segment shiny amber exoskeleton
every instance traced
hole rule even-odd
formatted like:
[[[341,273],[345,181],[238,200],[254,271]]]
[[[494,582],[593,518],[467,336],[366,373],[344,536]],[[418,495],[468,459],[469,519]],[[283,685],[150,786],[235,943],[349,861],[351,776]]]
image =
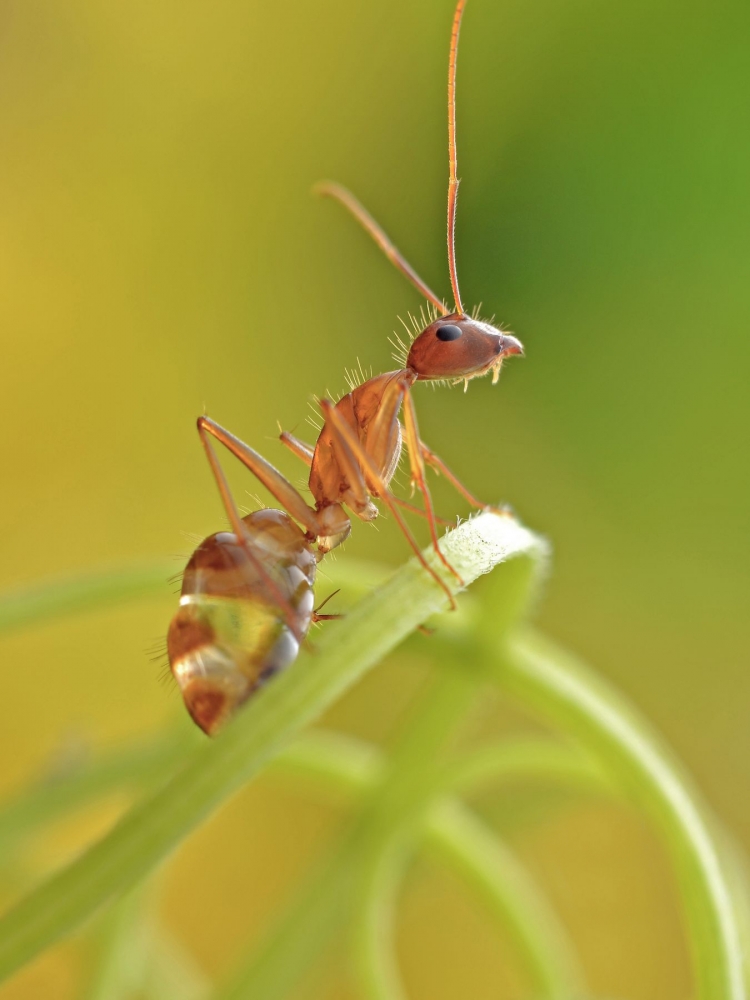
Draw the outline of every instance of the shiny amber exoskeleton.
[[[493,372],[493,383],[497,382],[504,358],[524,352],[522,346],[516,338],[483,321],[454,313],[444,316],[427,326],[412,343],[407,356],[406,366],[415,373],[418,380],[467,380]]]
[[[232,533],[223,532],[207,537],[190,557],[184,574],[179,608],[168,631],[168,654],[172,671],[192,718],[206,733],[211,734],[268,678],[291,663],[298,654],[300,638],[307,634],[313,614],[316,559],[304,534],[285,512],[265,508],[243,518],[249,547],[295,615],[296,636],[273,589]]]
[[[345,540],[351,531],[350,512],[368,522],[379,514],[373,498],[384,502],[423,567],[444,591],[450,606],[455,607],[453,589],[423,554],[401,512],[403,508],[427,520],[436,560],[461,584],[461,578],[438,546],[437,524],[452,524],[435,514],[426,477],[427,466],[444,476],[474,508],[506,513],[475,498],[420,436],[412,390],[417,381],[464,382],[491,372],[496,383],[505,358],[523,353],[521,343],[512,335],[463,311],[453,246],[458,186],[455,101],[458,40],[466,0],[458,0],[452,24],[448,76],[449,175],[448,196],[448,265],[454,304],[453,310],[427,286],[357,199],[342,185],[327,182],[316,187],[319,193],[336,199],[352,213],[396,267],[411,281],[434,309],[410,345],[401,344],[398,370],[363,379],[336,402],[320,400],[324,423],[314,447],[283,431],[280,440],[310,467],[309,486],[314,506],[258,452],[206,415],[198,419],[198,430],[233,531],[211,536],[196,550],[185,572],[180,608],[170,627],[168,643],[171,666],[191,715],[200,727],[212,735],[265,679],[292,662],[311,622],[338,616],[317,614],[313,609],[312,587],[316,561]],[[241,518],[211,442],[219,441],[261,481],[287,513],[267,510]],[[423,509],[393,495],[390,484],[404,447],[408,454],[412,486],[423,496]]]

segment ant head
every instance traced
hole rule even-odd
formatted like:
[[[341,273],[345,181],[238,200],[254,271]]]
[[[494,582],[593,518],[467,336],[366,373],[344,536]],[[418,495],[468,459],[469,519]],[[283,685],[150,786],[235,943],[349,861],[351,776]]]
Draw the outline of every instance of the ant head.
[[[510,355],[524,354],[522,344],[514,337],[485,322],[470,318],[460,312],[441,317],[430,324],[418,335],[412,344],[407,357],[407,367],[416,373],[418,380],[433,380],[446,379],[467,380],[493,371],[493,382],[497,381],[503,360]]]
[[[419,276],[368,212],[346,188],[331,182],[325,182],[315,187],[318,193],[335,199],[351,212],[389,259],[442,316],[423,328],[408,350],[397,333],[394,358],[400,366],[409,370],[415,379],[466,381],[493,371],[493,383],[497,381],[503,359],[512,354],[523,354],[523,347],[516,338],[479,319],[471,318],[464,313],[458,281],[454,238],[458,188],[456,134],[456,80],[458,41],[466,0],[457,0],[452,26],[448,70],[448,143],[449,175],[447,221],[448,266],[455,312],[446,316],[444,300],[433,292]]]

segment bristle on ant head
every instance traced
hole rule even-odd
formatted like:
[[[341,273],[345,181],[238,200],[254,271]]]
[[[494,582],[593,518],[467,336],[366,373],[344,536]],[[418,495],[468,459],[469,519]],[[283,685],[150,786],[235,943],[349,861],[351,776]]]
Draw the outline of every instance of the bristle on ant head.
[[[393,336],[389,338],[389,342],[393,348],[392,357],[401,368],[405,368],[410,345],[422,331],[426,327],[435,321],[442,314],[433,303],[428,302],[420,307],[419,316],[414,316],[411,312],[407,313],[410,325],[401,317],[397,317],[403,327],[407,339],[406,341],[398,331],[393,331]]]

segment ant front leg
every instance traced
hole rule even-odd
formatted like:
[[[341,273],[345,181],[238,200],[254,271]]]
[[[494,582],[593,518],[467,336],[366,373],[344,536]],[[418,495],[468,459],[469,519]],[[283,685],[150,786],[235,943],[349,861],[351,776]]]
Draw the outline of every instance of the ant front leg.
[[[411,513],[429,521],[431,517],[426,511],[415,505],[391,493],[392,500],[401,508]],[[451,528],[455,527],[455,522],[442,517],[432,512],[432,516],[435,522],[445,527]]]
[[[484,503],[473,495],[461,482],[447,466],[440,457],[435,454],[430,448],[420,441],[419,445],[424,461],[437,472],[443,474],[448,482],[467,500],[470,505],[479,510],[488,511],[501,516],[509,516],[509,511],[498,506]]]
[[[449,600],[451,609],[456,609],[455,598],[447,585],[425,559],[417,543],[402,516],[377,465],[363,447],[346,420],[329,400],[322,399],[320,405],[325,419],[331,429],[336,446],[336,457],[352,492],[367,495],[369,482],[374,487],[373,491],[388,507],[422,566],[445,592]]]
[[[437,529],[436,525],[437,519],[434,512],[431,495],[426,481],[425,472],[424,457],[420,441],[415,407],[409,389],[404,392],[403,404],[404,410],[404,425],[411,468],[412,483],[421,493],[424,499],[425,507],[425,515],[428,521],[433,547],[440,559],[462,585],[463,580],[453,567],[448,563],[438,545]]]

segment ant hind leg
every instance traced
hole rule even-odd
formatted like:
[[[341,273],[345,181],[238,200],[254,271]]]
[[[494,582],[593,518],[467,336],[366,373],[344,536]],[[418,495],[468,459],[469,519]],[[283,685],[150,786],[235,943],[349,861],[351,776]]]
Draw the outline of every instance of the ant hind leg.
[[[199,434],[234,534],[250,562],[268,587],[282,613],[291,632],[301,642],[303,638],[298,627],[296,612],[275,581],[253,551],[249,541],[248,532],[231,493],[229,486],[215,451],[211,444],[205,423],[208,418],[200,418],[198,422]]]
[[[302,496],[284,476],[261,455],[240,439],[208,417],[203,416],[198,419],[198,431],[204,444],[208,449],[208,435],[212,436],[226,447],[243,465],[251,471],[293,518],[303,525],[310,535],[315,536],[321,535],[319,518],[317,512],[307,504]]]

